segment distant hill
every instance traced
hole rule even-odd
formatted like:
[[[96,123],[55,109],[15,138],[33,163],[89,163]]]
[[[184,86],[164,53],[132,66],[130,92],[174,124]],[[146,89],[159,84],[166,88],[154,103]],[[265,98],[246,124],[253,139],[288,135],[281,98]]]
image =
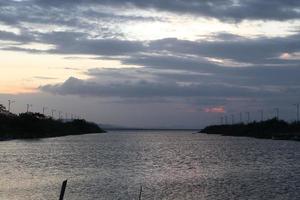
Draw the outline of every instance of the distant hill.
[[[275,139],[300,140],[300,123],[298,122],[289,123],[282,120],[278,120],[276,117],[272,119],[260,122],[254,122],[247,124],[242,123],[229,125],[215,125],[209,126],[205,128],[200,131],[201,133],[214,134],[218,134],[232,136],[243,136],[260,138]]]

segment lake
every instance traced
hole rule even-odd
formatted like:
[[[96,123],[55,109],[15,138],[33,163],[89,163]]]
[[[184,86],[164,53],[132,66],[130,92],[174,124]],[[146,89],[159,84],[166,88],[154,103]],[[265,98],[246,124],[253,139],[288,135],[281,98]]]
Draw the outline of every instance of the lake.
[[[142,199],[193,199],[201,200],[248,199],[293,200],[300,199],[300,142],[258,139],[238,137],[229,137],[216,135],[194,134],[190,131],[116,131],[103,134],[80,135],[27,141],[17,140],[0,142],[0,200],[47,200],[58,199],[62,180],[69,179],[64,200],[125,199],[138,199],[140,184],[143,188]]]

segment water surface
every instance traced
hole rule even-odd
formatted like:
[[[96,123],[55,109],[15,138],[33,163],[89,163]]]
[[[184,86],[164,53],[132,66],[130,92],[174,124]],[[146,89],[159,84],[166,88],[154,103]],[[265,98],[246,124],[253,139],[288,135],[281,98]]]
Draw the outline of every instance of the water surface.
[[[74,136],[27,141],[17,140],[0,142],[0,200],[50,200],[58,198],[61,183],[64,179],[68,179],[68,183],[65,200],[121,199],[137,199],[140,185],[143,185],[143,199],[217,199],[284,199],[293,200],[300,199],[300,143],[292,141],[280,141],[235,137],[227,137],[215,135],[195,134],[191,132],[150,132],[127,131],[129,132],[114,132],[103,134],[97,134]]]

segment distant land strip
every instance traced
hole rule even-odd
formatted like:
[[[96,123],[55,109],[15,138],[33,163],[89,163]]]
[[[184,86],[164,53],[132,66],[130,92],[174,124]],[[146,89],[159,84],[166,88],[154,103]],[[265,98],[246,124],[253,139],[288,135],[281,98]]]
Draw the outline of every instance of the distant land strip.
[[[21,139],[33,139],[53,137],[63,136],[70,135],[75,135],[91,133],[102,133],[106,132],[96,124],[91,122],[88,122],[82,119],[62,120],[56,120],[50,117],[46,117],[45,115],[38,113],[26,112],[28,113],[22,113],[18,115],[10,113],[0,113],[0,140]]]
[[[289,123],[285,121],[274,118],[266,121],[247,123],[249,124],[242,123],[227,125],[229,124],[214,125],[208,126],[201,130],[200,133],[213,134],[218,134],[226,136],[242,136],[260,138],[270,139],[287,140],[295,140],[300,141],[300,123],[298,122]]]

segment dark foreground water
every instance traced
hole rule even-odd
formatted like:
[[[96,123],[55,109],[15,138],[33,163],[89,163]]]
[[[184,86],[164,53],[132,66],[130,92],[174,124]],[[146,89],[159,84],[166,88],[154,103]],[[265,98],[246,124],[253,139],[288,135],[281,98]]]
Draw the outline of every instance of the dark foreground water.
[[[207,199],[211,200],[226,199],[279,199],[296,200],[300,199],[300,142],[265,140],[247,138],[225,137],[214,135],[192,134],[188,132],[118,132],[112,133],[62,137],[32,141],[10,141],[0,142],[0,200],[54,200],[58,199],[61,182],[65,179],[69,180],[65,197],[66,200],[131,199],[137,199],[140,185],[143,185],[143,199]]]

